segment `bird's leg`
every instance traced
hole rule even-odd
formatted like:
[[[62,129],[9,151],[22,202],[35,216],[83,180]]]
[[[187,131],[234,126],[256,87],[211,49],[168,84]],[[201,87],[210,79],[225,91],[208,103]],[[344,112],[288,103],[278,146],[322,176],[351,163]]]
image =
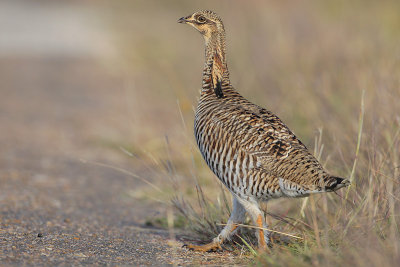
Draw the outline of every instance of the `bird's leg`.
[[[261,229],[258,229],[258,245],[259,249],[264,250],[266,249],[267,245],[266,241],[265,240],[264,230],[260,228],[264,228],[263,219],[263,217],[260,213],[257,218],[257,226]],[[268,233],[267,235],[267,240],[268,238]]]
[[[246,211],[242,205],[233,194],[233,209],[229,219],[228,220],[227,224],[216,238],[214,238],[212,242],[204,245],[197,245],[187,244],[184,246],[191,250],[206,252],[222,250],[221,245],[225,240],[229,240],[231,236],[235,233],[238,227],[237,224],[244,221]]]
[[[259,229],[256,230],[256,235],[258,239],[258,246],[260,250],[264,250],[267,249],[267,246],[271,246],[271,244],[268,230],[264,230],[268,228],[268,227],[267,223],[266,223],[263,211],[260,209],[259,204],[255,201],[247,201],[241,200],[242,204],[250,215],[253,221],[254,225],[256,225]]]

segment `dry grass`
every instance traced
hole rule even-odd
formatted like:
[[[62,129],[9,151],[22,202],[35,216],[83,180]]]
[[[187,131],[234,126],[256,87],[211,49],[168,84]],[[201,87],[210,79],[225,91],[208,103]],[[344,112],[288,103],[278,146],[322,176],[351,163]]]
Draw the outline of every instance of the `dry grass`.
[[[153,182],[164,188],[163,195],[150,188],[144,194],[164,201],[175,196],[175,203],[185,217],[188,228],[196,231],[204,239],[208,239],[221,228],[216,223],[225,223],[229,213],[229,198],[203,162],[194,142],[192,131],[193,111],[200,84],[203,53],[201,37],[190,28],[175,23],[177,18],[199,9],[210,8],[219,13],[225,20],[228,39],[228,58],[233,85],[246,97],[278,114],[307,146],[312,149],[329,171],[338,176],[351,177],[354,185],[337,193],[311,196],[307,201],[288,199],[271,201],[268,206],[270,226],[275,230],[300,236],[304,240],[277,243],[271,253],[256,256],[255,263],[281,266],[322,265],[388,266],[400,262],[399,216],[400,212],[400,37],[399,1],[278,1],[266,3],[262,1],[207,1],[195,3],[185,1],[129,2],[121,2],[113,7],[118,18],[114,17],[114,29],[121,45],[121,58],[117,72],[123,71],[127,84],[127,110],[132,116],[132,140],[118,140],[126,150],[135,152],[137,160],[143,161],[159,179]]]

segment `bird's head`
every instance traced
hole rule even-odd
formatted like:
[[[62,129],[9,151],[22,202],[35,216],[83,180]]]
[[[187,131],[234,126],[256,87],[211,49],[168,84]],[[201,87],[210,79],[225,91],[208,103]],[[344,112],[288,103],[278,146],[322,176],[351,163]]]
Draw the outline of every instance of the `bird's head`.
[[[188,16],[180,18],[177,23],[183,23],[191,25],[195,28],[202,34],[207,42],[213,35],[225,32],[224,31],[224,27],[221,19],[215,12],[208,10],[199,11],[192,14]]]

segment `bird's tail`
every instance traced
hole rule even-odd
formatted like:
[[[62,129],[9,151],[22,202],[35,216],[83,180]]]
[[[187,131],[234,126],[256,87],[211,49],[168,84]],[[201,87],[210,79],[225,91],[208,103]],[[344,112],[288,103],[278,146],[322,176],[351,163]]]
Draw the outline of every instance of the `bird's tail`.
[[[328,192],[335,191],[339,189],[350,185],[350,181],[344,178],[337,177],[333,176],[330,176],[326,181],[326,185],[325,190]]]

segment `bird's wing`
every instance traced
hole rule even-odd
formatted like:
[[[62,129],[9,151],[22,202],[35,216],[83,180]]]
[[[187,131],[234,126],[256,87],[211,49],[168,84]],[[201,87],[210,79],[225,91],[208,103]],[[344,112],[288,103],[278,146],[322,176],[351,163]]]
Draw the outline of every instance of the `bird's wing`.
[[[279,179],[279,184],[283,192],[289,194],[298,194],[302,196],[311,193],[323,190],[325,181],[329,176],[323,169],[320,164],[301,142],[277,116],[263,108],[249,102],[242,105],[236,105],[230,113],[236,115],[231,118],[231,125],[237,125],[237,127],[227,126],[231,131],[240,144],[240,149],[247,154],[255,158],[256,168],[271,174]]]

